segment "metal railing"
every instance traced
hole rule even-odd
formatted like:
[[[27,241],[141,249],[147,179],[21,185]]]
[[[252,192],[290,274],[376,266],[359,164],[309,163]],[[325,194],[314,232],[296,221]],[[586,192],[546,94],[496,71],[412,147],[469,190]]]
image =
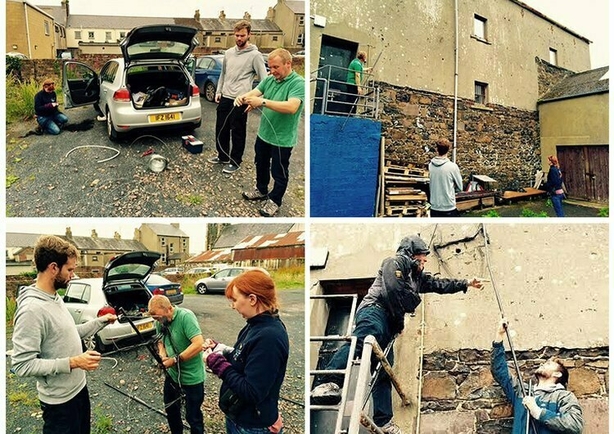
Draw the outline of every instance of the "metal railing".
[[[325,65],[312,72],[310,82],[316,86],[311,99],[312,113],[378,119],[380,114],[379,104],[380,94],[380,88],[376,86],[372,74],[363,72],[363,81],[359,86],[363,90],[362,94],[356,93],[353,89],[355,85],[348,84],[343,78],[347,76],[348,69],[330,65]]]

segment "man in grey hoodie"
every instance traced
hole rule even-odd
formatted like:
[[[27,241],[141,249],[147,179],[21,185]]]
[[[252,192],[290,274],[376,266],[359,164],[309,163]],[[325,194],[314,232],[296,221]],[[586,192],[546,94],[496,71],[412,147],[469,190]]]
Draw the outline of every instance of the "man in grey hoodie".
[[[257,75],[261,82],[266,77],[267,73],[263,58],[256,45],[249,43],[251,31],[251,24],[245,20],[241,20],[234,26],[235,46],[225,51],[220,76],[218,82],[215,100],[218,105],[216,117],[216,144],[217,156],[207,160],[211,163],[224,165],[223,172],[231,174],[237,171],[241,166],[246,141],[247,105],[234,107],[235,98],[252,90],[254,79]],[[229,148],[232,134],[232,150]]]
[[[64,288],[73,276],[77,259],[77,250],[73,245],[56,236],[42,236],[38,240],[34,250],[34,260],[38,273],[36,283],[22,290],[17,300],[17,309],[15,314],[13,338],[12,370],[19,376],[34,376],[37,381],[37,388],[44,421],[43,434],[90,434],[90,404],[85,372],[97,369],[101,358],[97,351],[82,352],[81,339],[92,335],[117,319],[116,315],[108,314],[77,326],[57,292],[59,288]]]
[[[438,156],[433,158],[429,164],[431,217],[456,217],[460,215],[456,207],[456,202],[455,193],[462,190],[462,180],[459,168],[455,163],[451,162],[447,156],[450,146],[447,140],[441,139],[436,144]]]

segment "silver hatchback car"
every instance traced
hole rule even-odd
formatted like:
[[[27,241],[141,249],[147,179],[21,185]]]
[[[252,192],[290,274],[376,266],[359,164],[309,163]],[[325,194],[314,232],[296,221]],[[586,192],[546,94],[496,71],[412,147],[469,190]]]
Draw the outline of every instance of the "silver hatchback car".
[[[224,293],[230,281],[243,272],[256,269],[261,271],[268,275],[269,275],[268,271],[260,267],[227,267],[215,273],[209,277],[207,277],[197,280],[194,285],[198,293],[202,295],[215,292],[220,293]]]
[[[194,81],[193,75],[187,65],[194,60],[188,60],[193,49],[199,44],[195,37],[197,32],[195,28],[173,25],[152,25],[133,28],[120,44],[123,58],[111,59],[104,65],[98,74],[89,66],[79,62],[68,61],[63,64],[63,82],[64,104],[66,108],[95,104],[106,117],[107,131],[110,140],[117,140],[130,131],[142,129],[177,127],[190,131],[200,127],[202,120],[199,90]]]
[[[84,340],[84,346],[88,349],[97,349],[102,352],[117,347],[116,343],[124,339],[136,337],[137,333],[128,320],[128,316],[142,335],[150,335],[155,333],[154,319],[148,315],[148,303],[152,296],[143,281],[150,274],[161,255],[157,252],[143,251],[136,251],[121,255],[111,260],[105,267],[103,278],[96,278],[74,279],[69,282],[63,300],[72,317],[77,325],[108,313],[118,314],[118,321],[108,325],[94,336]]]

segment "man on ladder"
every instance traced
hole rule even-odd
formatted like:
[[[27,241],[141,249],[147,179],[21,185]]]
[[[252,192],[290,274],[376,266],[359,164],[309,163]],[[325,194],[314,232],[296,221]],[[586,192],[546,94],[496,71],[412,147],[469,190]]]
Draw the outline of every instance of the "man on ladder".
[[[581,434],[583,429],[583,423],[582,411],[577,399],[573,393],[566,390],[569,375],[567,370],[559,360],[550,358],[534,372],[539,384],[527,393],[517,379],[512,378],[509,373],[503,345],[503,339],[506,334],[507,324],[506,320],[501,319],[493,345],[491,359],[491,369],[493,377],[501,386],[508,400],[512,403],[514,418],[512,434],[545,434],[556,433]]]
[[[361,355],[365,337],[373,335],[381,347],[385,348],[393,341],[395,336],[403,330],[405,313],[413,313],[421,301],[420,293],[434,292],[441,294],[448,294],[467,291],[468,287],[482,288],[483,284],[477,279],[469,280],[459,279],[438,279],[423,271],[427,256],[430,252],[426,243],[417,234],[402,239],[394,257],[385,258],[376,278],[357,310],[353,335],[358,338],[353,359]],[[373,405],[373,421],[385,434],[402,434],[401,430],[393,421],[391,383],[387,374],[381,372],[372,389]],[[340,401],[341,394],[340,387],[343,383],[343,376],[335,375],[322,375],[314,381],[314,388],[311,394],[311,404],[329,404]],[[349,342],[337,351],[326,367],[327,370],[345,368],[349,355]],[[388,361],[392,366],[394,358],[394,351],[391,347],[388,354]]]

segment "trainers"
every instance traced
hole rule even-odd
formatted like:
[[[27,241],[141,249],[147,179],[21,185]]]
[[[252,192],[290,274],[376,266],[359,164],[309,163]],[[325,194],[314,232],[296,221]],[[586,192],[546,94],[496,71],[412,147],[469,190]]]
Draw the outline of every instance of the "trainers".
[[[39,135],[43,135],[43,131],[41,127],[39,126],[37,126],[34,130],[34,134]]]
[[[248,200],[259,200],[266,199],[268,194],[264,194],[259,191],[258,188],[254,187],[254,189],[250,191],[244,191],[242,194],[243,198],[247,199]]]
[[[333,405],[338,404],[341,400],[341,389],[336,383],[330,382],[328,383],[324,383],[314,388],[311,392],[310,396],[310,400],[311,404],[322,405]]]
[[[403,432],[392,420],[387,423],[387,424],[380,428],[384,433],[389,434],[403,434]]]
[[[103,122],[107,120],[107,117],[103,115],[98,115],[96,118],[97,121]]]
[[[228,161],[223,161],[221,160],[217,157],[213,157],[208,159],[207,158],[207,162],[211,163],[212,164],[227,164],[230,162]]]
[[[276,214],[279,209],[279,206],[274,202],[270,199],[268,199],[260,210],[260,214],[265,217],[271,217],[275,214]]]
[[[240,166],[231,163],[229,164],[223,168],[222,172],[224,173],[231,174],[239,170],[240,168]]]

